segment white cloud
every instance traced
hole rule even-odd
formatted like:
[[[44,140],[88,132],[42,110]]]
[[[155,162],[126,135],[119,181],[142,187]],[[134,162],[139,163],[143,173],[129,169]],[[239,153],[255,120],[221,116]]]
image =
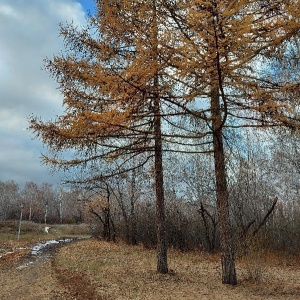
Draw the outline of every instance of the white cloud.
[[[20,19],[20,16],[16,10],[14,10],[14,8],[8,5],[6,5],[5,3],[0,5],[0,14],[6,16],[10,18],[19,19]]]
[[[51,8],[58,16],[61,20],[72,21],[73,21],[75,25],[79,25],[83,23],[84,21],[85,13],[83,12],[81,4],[77,2],[73,2],[72,1],[71,6],[69,2],[63,1],[54,1],[49,4]]]
[[[51,57],[63,50],[63,41],[58,36],[60,22],[72,21],[78,25],[83,24],[85,15],[80,4],[73,0],[53,0],[49,1],[41,0],[0,0],[0,181],[15,180],[21,184],[31,180],[39,183],[46,180],[49,172],[46,167],[40,165],[40,153],[43,146],[37,141],[32,141],[32,136],[24,129],[28,127],[28,117],[32,114],[47,119],[54,117],[62,111],[62,97],[57,88],[57,84],[43,69],[43,60],[46,56]],[[53,182],[55,178],[49,177],[49,180]]]

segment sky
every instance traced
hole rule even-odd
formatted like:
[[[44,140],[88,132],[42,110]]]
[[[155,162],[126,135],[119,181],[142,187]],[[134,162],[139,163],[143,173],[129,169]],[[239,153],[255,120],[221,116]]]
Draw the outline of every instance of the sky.
[[[63,178],[62,174],[50,172],[49,168],[41,163],[41,153],[46,153],[46,150],[38,139],[34,139],[34,135],[27,129],[29,125],[28,119],[31,115],[39,116],[44,120],[52,119],[63,112],[62,102],[63,98],[58,89],[58,85],[43,68],[43,61],[45,57],[52,58],[54,54],[58,54],[63,48],[63,42],[59,35],[59,23],[73,21],[77,26],[85,23],[87,11],[93,12],[94,2],[91,0],[0,0],[0,182],[12,180],[21,186],[30,181],[40,184],[46,182],[57,186]]]

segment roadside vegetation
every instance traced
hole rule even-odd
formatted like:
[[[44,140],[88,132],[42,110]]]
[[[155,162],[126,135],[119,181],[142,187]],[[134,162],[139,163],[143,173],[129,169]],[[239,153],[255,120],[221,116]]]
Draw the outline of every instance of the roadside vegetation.
[[[300,255],[288,256],[279,252],[265,252],[259,254],[259,261],[253,260],[254,253],[237,258],[237,269],[240,275],[240,281],[236,287],[222,285],[219,279],[221,270],[218,253],[211,254],[201,251],[194,251],[184,252],[173,249],[169,251],[170,269],[169,274],[159,274],[155,269],[156,249],[147,249],[141,245],[132,246],[121,243],[110,243],[91,239],[63,247],[55,254],[54,265],[61,282],[66,285],[73,295],[82,296],[86,299],[205,299],[296,299],[300,296],[299,270]]]

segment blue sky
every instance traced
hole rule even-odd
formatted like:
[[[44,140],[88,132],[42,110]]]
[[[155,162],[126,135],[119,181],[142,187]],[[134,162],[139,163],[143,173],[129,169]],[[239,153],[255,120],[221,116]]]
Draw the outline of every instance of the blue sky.
[[[94,0],[80,0],[77,2],[80,2],[83,8],[86,12],[90,12],[92,13],[94,12],[95,2]]]
[[[33,135],[27,130],[29,115],[41,116],[44,120],[48,120],[63,112],[62,97],[57,89],[58,85],[42,68],[44,57],[52,57],[63,49],[62,39],[58,37],[59,22],[72,21],[79,26],[85,23],[86,13],[89,9],[93,11],[94,4],[93,0],[29,0],[0,0],[0,181],[14,180],[21,185],[28,181],[33,181],[39,184],[47,182],[57,185],[62,177],[58,174],[51,175],[48,168],[41,164],[41,152],[46,152],[39,140],[33,139]]]

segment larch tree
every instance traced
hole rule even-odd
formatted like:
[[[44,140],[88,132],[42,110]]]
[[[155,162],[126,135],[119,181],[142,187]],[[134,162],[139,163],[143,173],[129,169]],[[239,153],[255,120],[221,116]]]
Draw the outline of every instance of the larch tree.
[[[166,13],[173,23],[177,38],[180,41],[173,50],[176,55],[172,57],[172,64],[175,74],[185,91],[187,97],[183,97],[187,102],[194,103],[194,109],[187,112],[201,119],[207,126],[207,133],[212,136],[215,168],[216,197],[220,231],[220,235],[222,270],[222,282],[226,284],[237,284],[235,265],[235,253],[231,236],[231,228],[229,214],[229,205],[225,159],[224,140],[227,128],[256,127],[271,127],[286,126],[293,129],[300,128],[296,113],[299,102],[299,95],[300,87],[299,80],[289,81],[281,81],[266,73],[272,74],[271,65],[274,60],[280,60],[284,57],[290,46],[294,44],[298,45],[300,24],[299,20],[300,6],[298,0],[278,1],[252,1],[189,0],[185,1],[166,1]],[[299,60],[299,52],[295,59]]]
[[[31,128],[51,150],[53,155],[44,157],[46,162],[59,167],[69,168],[79,166],[89,167],[102,161],[123,160],[123,166],[109,174],[103,170],[93,178],[87,180],[102,180],[108,177],[128,170],[128,162],[135,159],[139,154],[147,151],[151,152],[141,164],[146,164],[154,151],[155,163],[155,178],[157,194],[158,260],[158,271],[165,274],[168,270],[165,243],[163,184],[159,93],[157,85],[156,49],[153,49],[155,34],[152,29],[154,14],[153,8],[149,6],[149,2],[135,3],[131,1],[97,1],[97,15],[89,17],[89,27],[80,31],[71,24],[61,27],[61,31],[68,49],[68,54],[55,56],[53,60],[47,60],[46,65],[48,69],[59,83],[64,98],[65,114],[59,117],[55,121],[45,122],[36,118],[31,118]],[[73,158],[61,157],[62,152],[73,149]],[[149,33],[143,32],[141,26],[142,18],[148,26]]]
[[[170,50],[170,26],[162,11],[162,5],[159,0],[137,1],[97,1],[97,14],[88,18],[88,26],[81,30],[70,24],[61,27],[61,35],[65,38],[66,54],[61,54],[46,60],[46,68],[59,83],[64,99],[65,113],[53,121],[46,122],[34,116],[30,121],[30,128],[43,143],[49,147],[49,154],[44,156],[44,162],[57,167],[66,169],[83,167],[89,169],[96,169],[97,173],[82,181],[102,181],[114,175],[133,170],[146,164],[154,157],[154,178],[156,191],[157,231],[157,270],[161,273],[168,273],[163,178],[163,151],[174,151],[170,147],[163,149],[163,144],[169,144],[178,139],[186,137],[183,128],[171,135],[169,128],[177,125],[171,120],[184,112],[180,105],[174,106],[177,97],[175,84],[169,71],[171,58],[174,53]],[[139,164],[131,163],[138,161],[138,157],[142,158]],[[191,136],[200,137],[193,132]],[[115,168],[108,162],[114,162]],[[164,130],[162,122],[166,124]]]

